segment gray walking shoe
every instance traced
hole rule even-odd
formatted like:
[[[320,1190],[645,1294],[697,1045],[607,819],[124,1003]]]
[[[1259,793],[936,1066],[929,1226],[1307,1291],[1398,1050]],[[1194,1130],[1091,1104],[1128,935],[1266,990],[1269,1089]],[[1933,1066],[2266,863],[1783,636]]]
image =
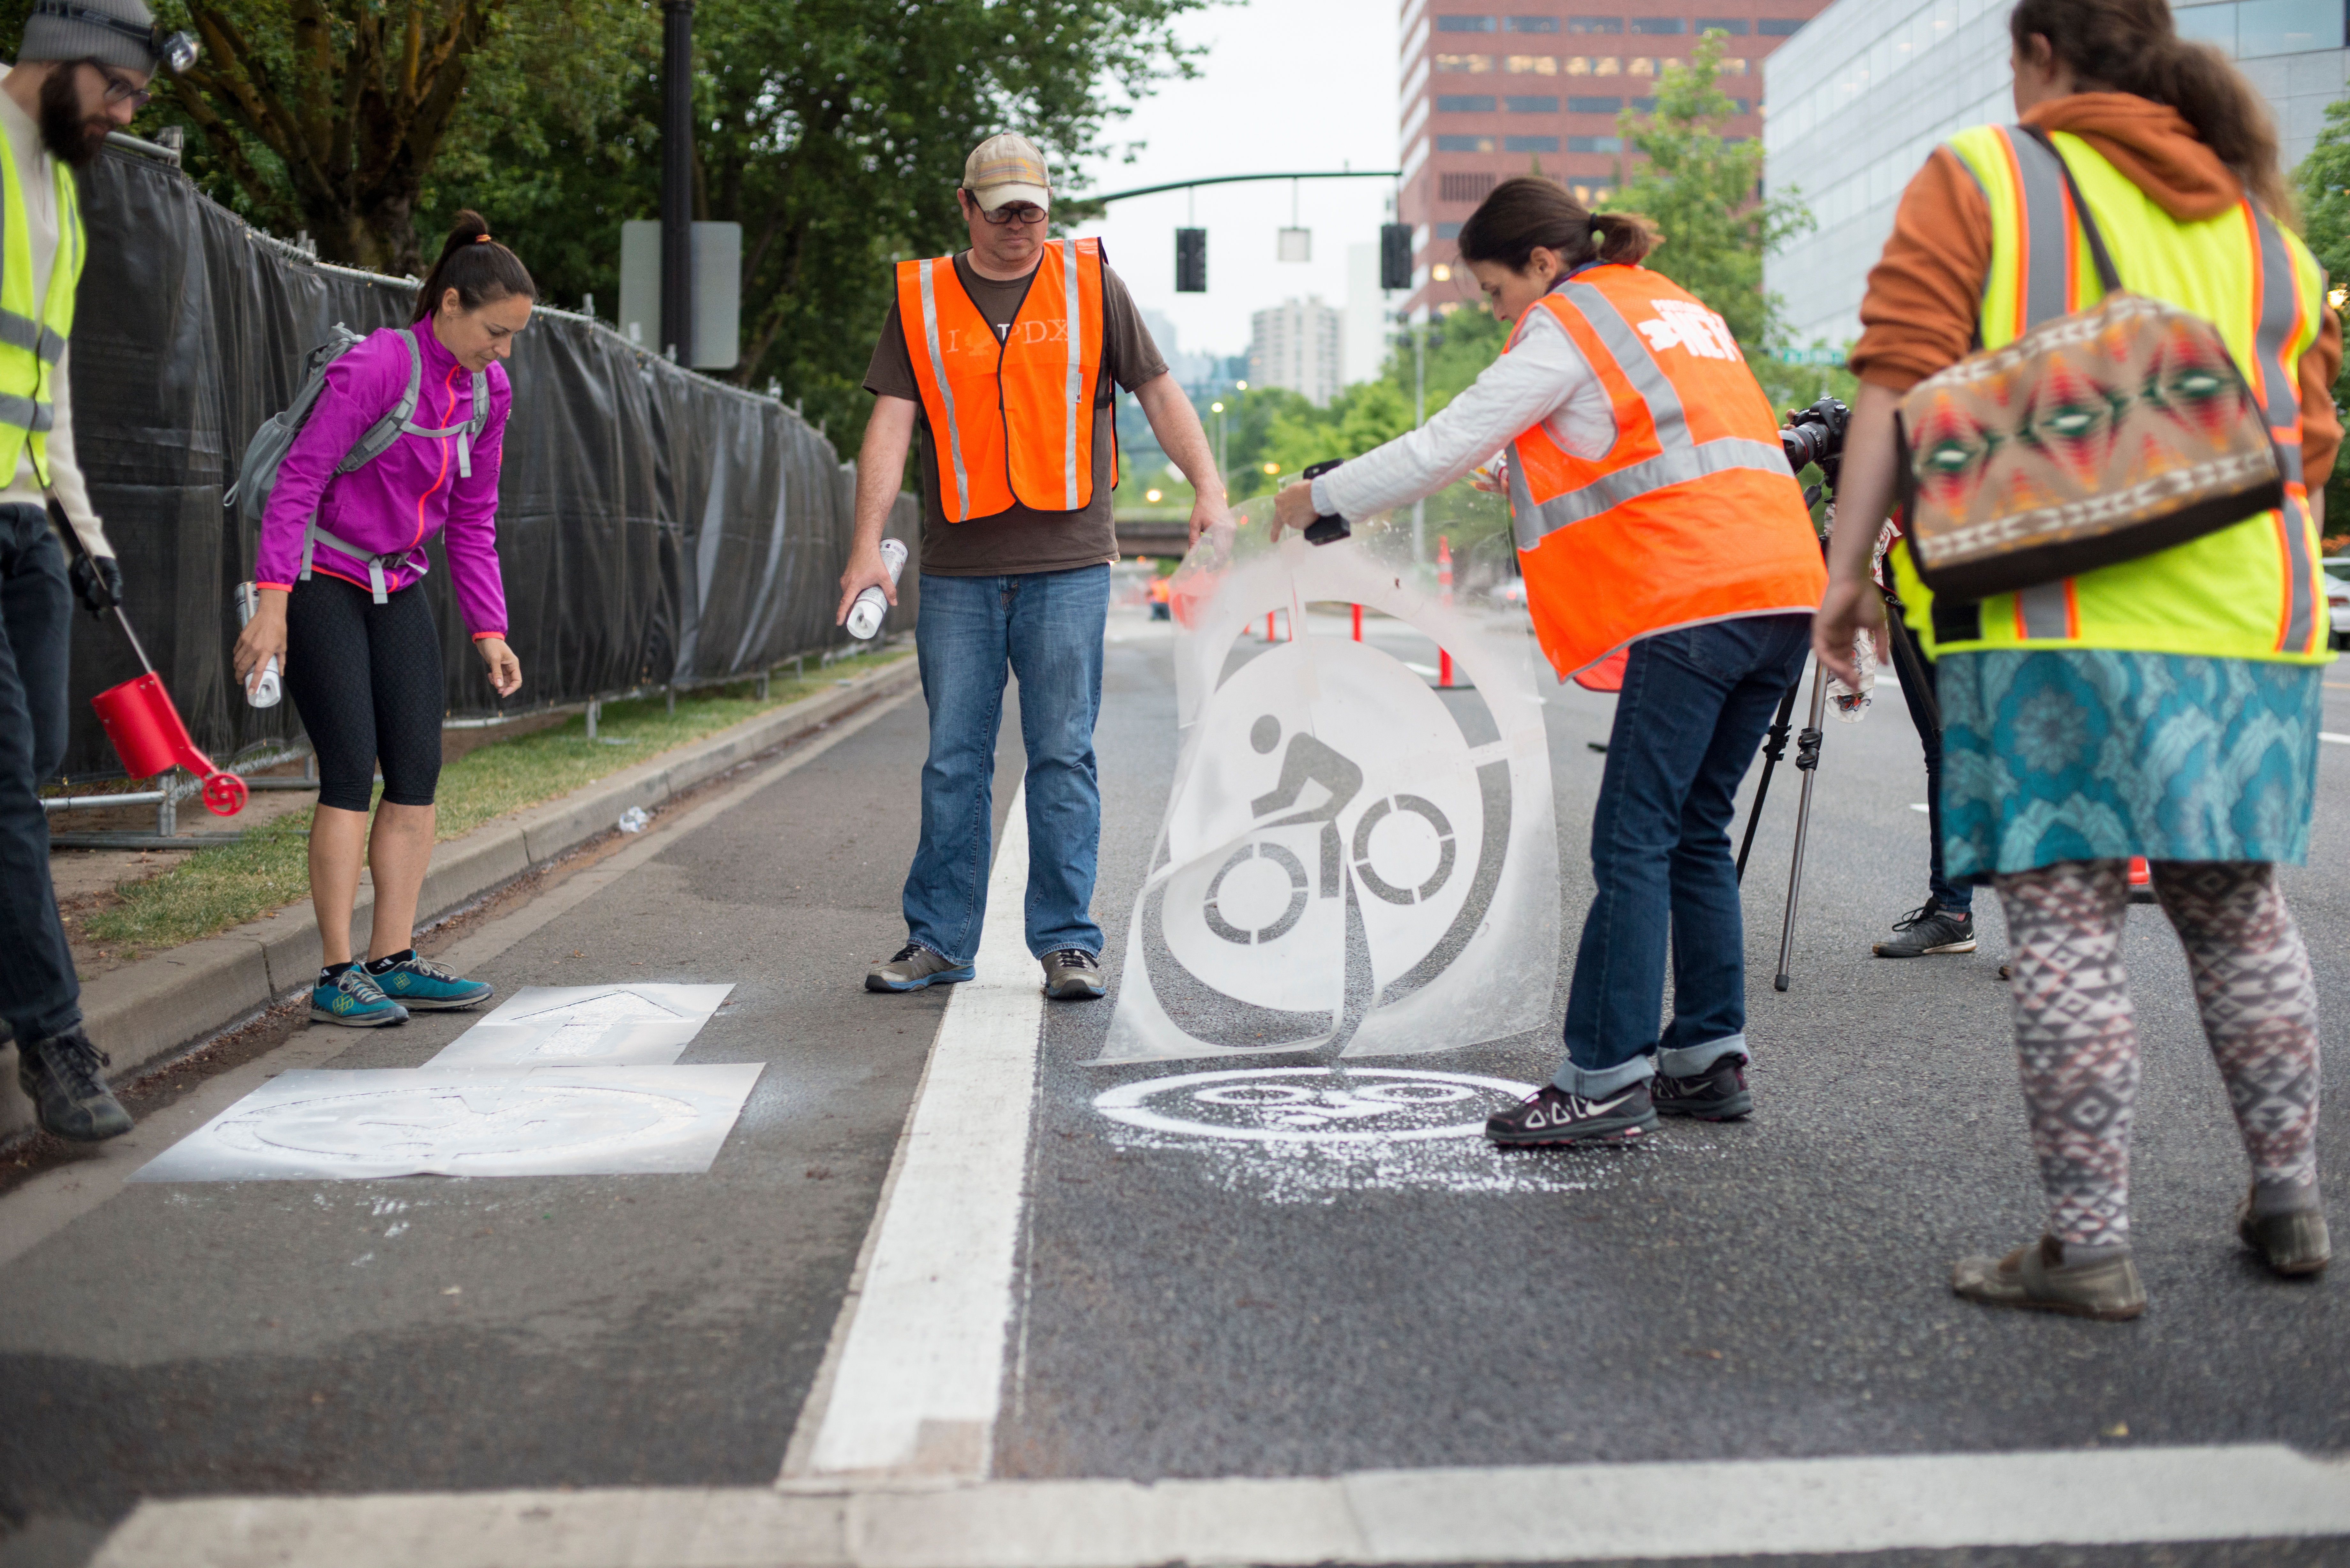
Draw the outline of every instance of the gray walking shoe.
[[[1954,1265],[1951,1280],[1954,1293],[1981,1303],[2054,1312],[2107,1321],[2126,1321],[2143,1314],[2147,1301],[2129,1251],[2125,1247],[2093,1261],[2065,1263],[2064,1244],[2044,1235],[2037,1244],[2022,1248],[2000,1259],[1970,1257]]]
[[[2238,1210],[2238,1235],[2245,1245],[2258,1254],[2272,1272],[2283,1277],[2309,1277],[2323,1272],[2330,1259],[2330,1241],[2324,1214],[2314,1204],[2309,1208],[2261,1216],[2253,1211],[2253,1197],[2248,1194]]]
[[[972,979],[975,971],[972,963],[960,964],[918,943],[910,942],[889,960],[871,964],[865,981],[866,990],[881,992],[902,992],[922,989],[934,984],[954,983]]]
[[[99,1142],[131,1131],[133,1120],[110,1093],[99,1070],[111,1060],[90,1042],[80,1025],[27,1047],[19,1046],[19,1086],[34,1104],[39,1127],[51,1136],[75,1142]]]
[[[1954,912],[1943,909],[1933,900],[1904,916],[1893,925],[1894,938],[1873,945],[1874,955],[1887,958],[1913,958],[1922,956],[1970,953],[1976,950],[1977,941],[1970,912]]]
[[[1078,948],[1067,948],[1050,953],[1042,960],[1045,995],[1056,1000],[1092,1000],[1103,998],[1107,988],[1096,955]]]

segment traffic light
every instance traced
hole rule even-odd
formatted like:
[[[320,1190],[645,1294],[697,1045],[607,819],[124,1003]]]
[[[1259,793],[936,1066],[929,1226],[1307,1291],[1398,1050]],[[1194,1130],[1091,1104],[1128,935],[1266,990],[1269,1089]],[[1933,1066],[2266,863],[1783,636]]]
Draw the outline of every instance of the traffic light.
[[[1207,233],[1203,228],[1185,227],[1175,230],[1176,242],[1175,286],[1177,292],[1207,293]]]
[[[1380,234],[1380,286],[1383,290],[1405,290],[1412,286],[1412,226],[1405,223],[1382,224]]]

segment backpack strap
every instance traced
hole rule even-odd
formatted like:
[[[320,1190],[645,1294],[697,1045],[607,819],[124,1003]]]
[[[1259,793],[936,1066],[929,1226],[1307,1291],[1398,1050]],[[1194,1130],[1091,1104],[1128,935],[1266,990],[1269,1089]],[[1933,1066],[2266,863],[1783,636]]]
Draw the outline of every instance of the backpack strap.
[[[403,560],[403,557],[369,553],[340,539],[320,527],[315,513],[306,526],[298,580],[308,581],[313,574],[313,560],[316,545],[321,542],[348,556],[366,563],[373,603],[380,605],[389,602],[385,562]]]

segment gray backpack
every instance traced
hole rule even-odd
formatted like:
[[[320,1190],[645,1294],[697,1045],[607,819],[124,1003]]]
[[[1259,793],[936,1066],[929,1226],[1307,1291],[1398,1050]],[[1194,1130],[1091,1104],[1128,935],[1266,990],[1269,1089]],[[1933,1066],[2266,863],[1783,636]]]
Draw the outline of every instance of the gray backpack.
[[[338,321],[330,339],[307,354],[302,383],[292,404],[260,426],[248,443],[235,482],[224,493],[224,505],[258,525],[276,482],[279,467],[318,399],[327,368],[366,339]],[[421,390],[421,356],[412,327],[397,329],[408,350],[410,368],[406,389],[396,403],[362,435],[336,467],[336,475],[350,472],[382,454],[401,433],[434,438],[457,437],[459,476],[471,478],[471,444],[485,426],[490,407],[486,371],[473,376],[473,411],[468,421],[441,429],[422,427],[411,421]],[[398,557],[369,554],[321,529],[315,511],[306,524],[299,579],[310,579],[315,548],[319,542],[367,564],[374,603],[387,602],[385,563]]]

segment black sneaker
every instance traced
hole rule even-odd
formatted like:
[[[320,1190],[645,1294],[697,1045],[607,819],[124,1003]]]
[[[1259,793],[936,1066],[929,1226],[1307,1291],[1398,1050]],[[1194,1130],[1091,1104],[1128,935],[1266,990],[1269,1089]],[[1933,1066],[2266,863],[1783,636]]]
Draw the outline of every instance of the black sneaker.
[[[1657,1117],[1646,1084],[1637,1084],[1600,1098],[1585,1098],[1547,1084],[1518,1106],[1489,1116],[1485,1136],[1492,1142],[1503,1147],[1562,1147],[1586,1143],[1620,1144],[1638,1140],[1657,1127]]]
[[[1650,1092],[1655,1110],[1663,1115],[1688,1116],[1700,1120],[1720,1121],[1741,1118],[1752,1114],[1752,1094],[1745,1085],[1740,1058],[1726,1055],[1719,1059],[1701,1075],[1680,1078],[1660,1073],[1654,1081]]]
[[[1976,949],[1976,938],[1970,912],[1950,912],[1929,899],[1928,904],[1904,916],[1892,928],[1897,934],[1892,940],[1874,944],[1875,956],[1900,959],[1931,955],[1972,953]]]
[[[79,1025],[26,1049],[20,1046],[19,1085],[36,1107],[39,1127],[55,1137],[75,1142],[99,1142],[130,1131],[134,1121],[108,1089],[99,1069],[111,1060],[90,1042]]]

